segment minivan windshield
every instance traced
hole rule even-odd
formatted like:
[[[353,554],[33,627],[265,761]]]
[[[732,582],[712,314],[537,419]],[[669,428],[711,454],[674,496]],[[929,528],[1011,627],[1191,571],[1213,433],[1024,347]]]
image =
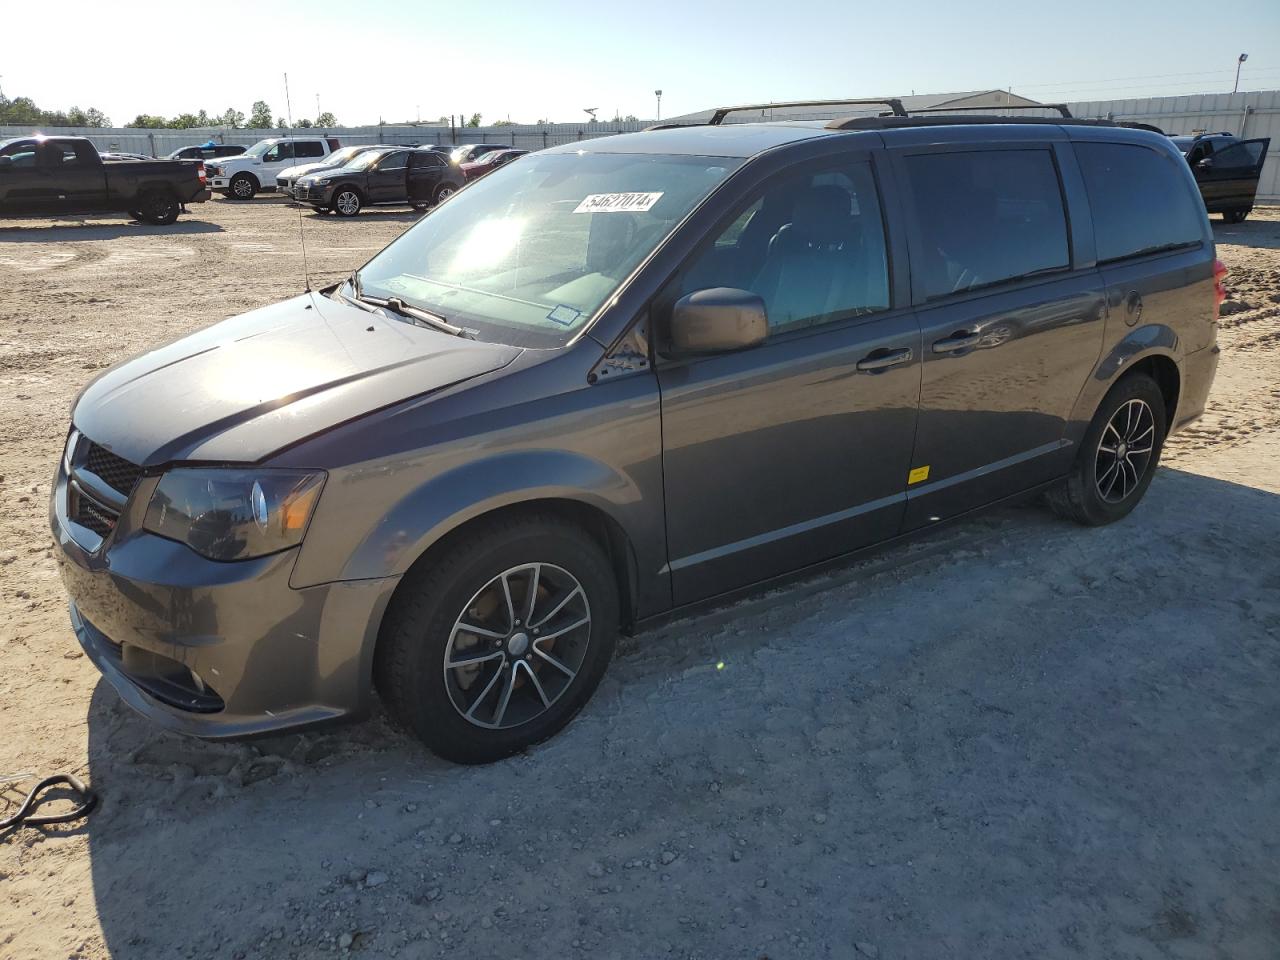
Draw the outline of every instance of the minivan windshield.
[[[671,232],[684,216],[744,162],[733,158],[632,154],[530,154],[467,187],[416,224],[364,266],[342,293],[386,300],[394,298],[472,331],[481,338],[520,346],[553,347],[565,343],[590,320],[638,264]]]

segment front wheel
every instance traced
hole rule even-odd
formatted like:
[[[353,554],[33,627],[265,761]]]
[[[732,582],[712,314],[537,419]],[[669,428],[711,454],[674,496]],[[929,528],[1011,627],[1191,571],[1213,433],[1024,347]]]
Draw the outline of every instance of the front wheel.
[[[178,201],[170,195],[159,191],[150,191],[140,198],[139,215],[138,219],[144,222],[159,225],[170,225],[177,220],[181,207]]]
[[[258,191],[259,185],[255,178],[248,174],[241,173],[237,175],[230,181],[228,195],[237,200],[252,200]]]
[[[356,215],[361,211],[362,203],[360,195],[354,188],[343,187],[336,192],[332,200],[331,209],[341,216],[351,217]]]
[[[1250,211],[1246,209],[1237,209],[1223,212],[1223,222],[1232,224],[1241,223],[1245,221]]]
[[[457,763],[483,763],[500,759],[550,737],[564,727],[592,696],[612,656],[619,619],[618,591],[610,562],[599,544],[581,528],[552,517],[530,516],[484,522],[466,529],[438,556],[411,571],[399,588],[380,631],[374,666],[377,687],[392,717],[418,735],[434,753]]]
[[[1145,494],[1157,466],[1167,428],[1164,397],[1156,382],[1145,374],[1133,373],[1120,380],[1103,401],[1085,435],[1071,473],[1061,485],[1047,494],[1048,503],[1059,515],[1085,525],[1097,526],[1117,521],[1128,515]]]

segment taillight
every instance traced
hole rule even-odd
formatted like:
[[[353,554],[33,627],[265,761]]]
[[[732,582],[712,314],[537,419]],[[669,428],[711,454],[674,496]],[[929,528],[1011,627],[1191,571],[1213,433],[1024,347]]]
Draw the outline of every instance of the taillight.
[[[1220,308],[1227,295],[1224,281],[1229,272],[1225,264],[1219,259],[1215,259],[1214,268],[1214,292],[1215,296],[1214,311],[1214,317],[1215,321],[1219,318]]]
[[[201,160],[198,169],[199,182],[204,185],[207,181],[207,177],[205,165]]]

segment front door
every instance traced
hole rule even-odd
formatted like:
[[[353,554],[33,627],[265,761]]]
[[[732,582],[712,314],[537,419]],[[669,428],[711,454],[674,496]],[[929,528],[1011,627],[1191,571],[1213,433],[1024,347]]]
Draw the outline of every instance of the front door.
[[[409,151],[397,151],[383,156],[369,173],[367,178],[369,202],[378,203],[405,202],[407,198],[406,186]]]
[[[679,272],[653,307],[660,327],[676,299],[696,290],[723,286],[747,289],[763,297],[769,317],[770,336],[763,345],[736,353],[684,359],[661,358],[658,373],[661,392],[669,567],[676,604],[688,603],[782,574],[896,535],[902,516],[918,402],[920,336],[912,311],[891,301],[884,223],[871,163],[866,153],[783,174],[758,193]]]
[[[1269,145],[1269,138],[1239,141],[1219,149],[1210,156],[1193,163],[1193,170],[1207,209],[1212,212],[1243,210],[1247,211],[1253,206],[1259,179]]]
[[[1050,144],[1020,143],[1014,148],[975,149],[974,145],[918,148],[897,155],[897,168],[905,186],[911,247],[913,292],[923,337],[921,400],[905,528],[910,530],[1024,490],[1066,472],[1072,454],[1064,437],[1071,410],[1102,350],[1105,304],[1101,281],[1091,264],[1074,271],[1056,152]]]
[[[51,170],[38,164],[39,142],[32,139],[11,143],[0,150],[0,212],[7,216],[52,212],[56,201]]]

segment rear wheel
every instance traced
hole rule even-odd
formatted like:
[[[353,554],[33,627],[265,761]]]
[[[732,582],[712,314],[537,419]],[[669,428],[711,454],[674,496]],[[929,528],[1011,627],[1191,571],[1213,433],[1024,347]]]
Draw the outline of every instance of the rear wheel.
[[[1123,518],[1136,506],[1147,490],[1158,462],[1167,428],[1163,393],[1148,375],[1135,373],[1124,377],[1105,398],[1086,433],[1071,473],[1063,483],[1047,495],[1050,505],[1059,515],[1085,525],[1103,525]]]
[[[1223,212],[1223,221],[1231,224],[1244,222],[1250,212],[1248,209],[1237,209]]]
[[[458,188],[454,184],[445,183],[437,187],[434,193],[433,198],[436,204],[442,203],[455,193],[456,193]]]
[[[259,185],[257,181],[252,175],[241,173],[232,178],[229,184],[228,195],[237,200],[251,200],[259,190]]]
[[[429,204],[421,203],[412,203],[411,205],[414,210],[418,212],[422,212],[428,209]]]
[[[163,191],[153,190],[145,194],[140,198],[139,219],[145,222],[158,225],[169,225],[175,222],[178,217],[181,206],[175,198]]]
[[[331,209],[339,215],[348,217],[355,216],[359,213],[362,207],[362,199],[358,191],[351,187],[340,187],[334,194],[331,204]]]
[[[530,516],[483,523],[466,530],[430,564],[415,568],[398,590],[381,630],[374,662],[376,684],[392,716],[422,739],[437,755],[461,763],[484,763],[505,757],[552,736],[567,724],[593,694],[612,656],[619,619],[618,589],[606,554],[584,530],[553,517]]]

